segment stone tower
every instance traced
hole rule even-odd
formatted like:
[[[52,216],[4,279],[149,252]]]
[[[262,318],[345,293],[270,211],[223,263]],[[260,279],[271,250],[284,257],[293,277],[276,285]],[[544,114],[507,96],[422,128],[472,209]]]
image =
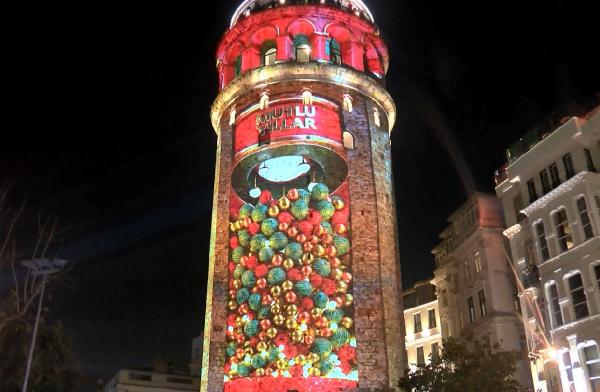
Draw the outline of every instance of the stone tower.
[[[359,0],[246,0],[237,10],[217,49],[217,64],[220,91],[210,113],[218,139],[201,391],[286,391],[393,390],[407,364],[404,349],[399,257],[389,135],[395,122],[395,105],[383,84],[388,65],[388,51],[366,6]]]

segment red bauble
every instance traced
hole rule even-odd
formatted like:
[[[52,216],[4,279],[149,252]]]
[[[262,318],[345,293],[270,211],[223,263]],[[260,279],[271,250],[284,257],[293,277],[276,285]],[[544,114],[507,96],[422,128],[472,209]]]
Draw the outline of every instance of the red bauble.
[[[322,225],[318,224],[317,223],[314,227],[313,233],[318,236],[322,236],[322,235],[326,234],[326,230],[325,229]]]
[[[260,290],[264,290],[267,286],[267,281],[265,278],[261,278],[256,281],[256,288],[258,288]]]
[[[307,240],[307,236],[303,234],[298,234],[296,237],[296,241],[302,244],[304,244]]]
[[[336,303],[336,307],[339,308],[343,307],[345,305],[345,301],[343,297],[338,296],[334,298],[334,300]]]
[[[326,327],[321,330],[320,335],[322,337],[328,338],[332,336],[333,334],[333,333],[331,329],[327,327]]]
[[[271,263],[273,266],[281,266],[284,260],[284,258],[282,254],[278,253],[279,254],[275,254],[272,258]]]
[[[318,211],[314,210],[309,210],[309,213],[307,219],[312,225],[319,225],[322,220],[322,216],[321,215]]]
[[[271,201],[272,197],[272,195],[270,191],[268,190],[263,190],[260,195],[259,198],[259,202],[266,205],[267,204]]]
[[[246,262],[247,264],[248,257],[249,256],[245,255],[241,257],[239,263],[240,261],[240,265],[245,268],[248,268]]]
[[[323,244],[328,245],[332,243],[333,241],[333,235],[327,233],[321,236],[321,240]]]
[[[279,223],[285,223],[289,225],[293,220],[293,219],[292,215],[288,212],[280,212],[280,213],[277,217]]]
[[[272,304],[273,302],[273,298],[268,294],[264,294],[262,297],[262,305],[264,306],[268,306]]]
[[[294,366],[290,367],[289,372],[291,377],[302,377],[303,375],[303,369],[302,365],[292,365]]]
[[[252,337],[249,341],[250,346],[252,347],[256,347],[257,344],[259,340],[258,341],[257,337]]]
[[[340,361],[344,362],[345,361],[355,360],[356,358],[356,352],[355,348],[354,348],[349,345],[345,345],[343,346],[337,350],[337,354]]]
[[[314,304],[311,298],[307,297],[306,297],[302,299],[301,303],[301,307],[305,310],[309,311],[309,310],[313,309],[314,305]]]
[[[335,211],[330,221],[332,225],[342,224],[346,225],[348,222],[348,212],[347,212],[343,210],[339,211]]]
[[[314,336],[309,335],[305,335],[304,338],[304,340],[305,344],[310,346],[311,345],[314,343]]]
[[[308,240],[311,244],[315,245],[319,244],[320,240],[318,236],[314,235],[311,235]]]
[[[315,288],[317,288],[321,286],[323,282],[323,278],[318,274],[316,273],[314,273],[310,275],[310,281],[311,285]]]
[[[297,298],[297,294],[292,291],[288,291],[285,295],[285,301],[291,304],[295,302]]]
[[[258,260],[256,256],[255,255],[251,255],[247,257],[246,264],[246,268],[249,269],[253,269],[258,266]]]
[[[235,327],[237,315],[236,315],[233,313],[232,313],[227,316],[227,325]]]
[[[229,262],[228,265],[228,269],[230,273],[234,273],[232,272],[234,271],[236,267],[235,263],[231,262]]]
[[[312,271],[312,267],[310,265],[306,265],[302,267],[302,273],[304,277],[309,277],[311,275]]]
[[[292,359],[297,355],[298,351],[295,345],[291,344],[285,346],[283,352],[285,354],[286,358]]]
[[[306,252],[311,252],[314,248],[314,244],[310,242],[304,242],[303,245],[303,250]]]
[[[299,227],[299,229],[304,236],[307,237],[311,236],[313,231],[313,224],[310,222],[305,220],[305,221],[300,222]]]
[[[300,323],[306,323],[310,322],[311,318],[311,314],[307,311],[302,311],[304,312],[300,312],[297,316],[297,321]]]
[[[299,197],[299,193],[297,189],[295,188],[291,188],[287,193],[287,197],[290,201],[294,201],[298,199]]]
[[[248,230],[251,235],[256,235],[260,230],[260,226],[258,223],[254,222],[253,222],[248,226]]]
[[[268,273],[268,269],[267,265],[263,264],[260,264],[255,266],[254,271],[255,275],[257,278],[261,278],[265,277]]]
[[[289,341],[288,337],[286,333],[278,333],[274,340],[276,346],[282,345],[286,346],[287,345]]]
[[[329,296],[335,293],[337,289],[336,288],[336,284],[334,280],[326,278],[323,278],[320,287],[323,292]]]
[[[352,275],[348,272],[344,271],[342,275],[342,281],[343,281],[348,284],[352,281]]]
[[[234,249],[238,247],[239,245],[239,241],[237,236],[232,236],[234,237],[231,237],[229,242],[231,249]]]
[[[352,371],[352,366],[349,361],[341,361],[340,368],[342,372],[343,373],[347,375],[348,374]]]
[[[262,330],[266,330],[270,328],[272,324],[270,319],[264,319],[260,321],[260,326]]]
[[[293,268],[289,270],[287,274],[288,279],[294,282],[296,282],[302,280],[303,278],[302,272],[298,269],[297,268]]]

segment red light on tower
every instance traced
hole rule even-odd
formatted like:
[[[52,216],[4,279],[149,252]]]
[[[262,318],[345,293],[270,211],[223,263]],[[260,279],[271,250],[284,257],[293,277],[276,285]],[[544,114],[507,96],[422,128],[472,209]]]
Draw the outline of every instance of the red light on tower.
[[[399,261],[392,180],[389,133],[395,120],[395,107],[381,80],[388,66],[388,53],[367,7],[359,0],[282,1],[247,0],[237,9],[216,53],[220,92],[211,109],[212,124],[219,136],[213,212],[202,381],[202,391],[330,391],[394,387],[405,366]]]

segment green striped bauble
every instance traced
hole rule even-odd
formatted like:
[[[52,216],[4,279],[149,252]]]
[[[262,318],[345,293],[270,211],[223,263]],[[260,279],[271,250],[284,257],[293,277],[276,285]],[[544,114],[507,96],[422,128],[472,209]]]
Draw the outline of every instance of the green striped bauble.
[[[278,285],[282,283],[285,279],[286,278],[286,274],[284,270],[283,269],[279,267],[274,267],[276,268],[271,269],[267,275],[267,280],[270,285]]]
[[[277,347],[273,347],[268,350],[267,357],[270,362],[272,362],[276,361],[279,357],[279,350]]]
[[[331,273],[331,266],[329,262],[327,260],[323,259],[317,259],[313,262],[312,266],[313,270],[323,277],[328,277]]]
[[[269,238],[270,246],[273,250],[280,251],[284,249],[288,244],[288,238],[286,234],[282,232],[276,232]]]
[[[333,243],[338,255],[342,256],[348,253],[350,249],[350,244],[349,240],[345,237],[337,235],[334,235]]]
[[[313,301],[314,306],[318,308],[325,308],[329,300],[328,295],[321,291],[316,291],[318,292],[313,293],[311,297]]]
[[[235,343],[233,342],[229,342],[226,348],[226,355],[229,357],[231,357],[235,355],[236,354],[236,350],[237,348]]]
[[[335,208],[333,207],[332,203],[326,200],[322,200],[317,203],[316,206],[317,211],[320,213],[323,220],[327,220],[331,219],[331,218],[335,212]]]
[[[334,363],[329,359],[324,359],[317,362],[316,367],[320,370],[320,374],[321,376],[325,376],[329,373],[334,369]]]
[[[258,205],[252,210],[251,217],[253,221],[259,223],[266,219],[267,215],[268,207],[264,205],[260,204],[256,204]]]
[[[265,246],[265,242],[267,239],[265,235],[259,233],[252,237],[250,241],[250,251],[254,253],[258,252]]]
[[[255,354],[252,358],[251,361],[251,365],[254,369],[258,369],[263,368],[266,364],[266,359],[264,358],[259,354]]]
[[[247,322],[244,326],[243,331],[244,329],[244,334],[249,337],[253,337],[258,334],[258,333],[260,329],[259,321],[255,319]]]
[[[242,304],[246,302],[248,299],[250,295],[249,291],[246,288],[242,288],[238,290],[236,294],[236,301],[239,303],[237,304]]]
[[[286,256],[287,257],[296,261],[297,260],[301,258],[303,254],[303,249],[301,244],[294,242],[292,242],[287,245],[284,252]]]
[[[332,345],[334,348],[338,348],[344,345],[348,342],[350,338],[350,334],[348,330],[340,327],[336,330],[333,333],[331,340]]]
[[[241,279],[242,276],[245,271],[246,271],[245,268],[240,265],[237,265],[234,270],[233,275],[234,279]]]
[[[311,198],[311,194],[308,190],[302,189],[298,189],[299,199],[303,201],[307,204],[305,205],[309,205]]]
[[[323,316],[325,317],[331,322],[339,323],[342,319],[344,315],[344,312],[340,309],[328,309],[323,312]]]
[[[305,297],[310,295],[312,292],[312,287],[311,283],[307,280],[299,280],[294,286],[294,292],[295,292],[300,295]]]
[[[330,341],[324,338],[316,338],[310,348],[310,352],[318,354],[321,358],[324,358],[330,355],[333,349],[332,345]]]
[[[249,245],[252,237],[248,230],[243,229],[238,232],[238,236],[239,244],[244,247],[247,248]]]
[[[278,228],[278,222],[276,219],[272,218],[268,218],[264,220],[263,220],[261,224],[261,229],[262,233],[269,237],[273,235],[277,230]]]
[[[245,252],[244,248],[241,246],[239,246],[234,249],[233,249],[231,253],[231,257],[234,262],[234,263],[239,264],[241,257],[244,256]]]
[[[249,306],[251,309],[256,311],[256,310],[260,309],[261,305],[261,295],[257,293],[254,293],[250,295],[248,301]]]
[[[243,363],[239,363],[237,366],[237,372],[240,377],[245,377],[249,376],[251,369],[250,367]]]
[[[266,306],[264,306],[259,309],[257,313],[257,317],[262,320],[263,319],[270,317],[271,315],[270,307]]]
[[[320,223],[323,228],[324,228],[325,232],[329,234],[333,234],[333,229],[332,225],[329,222],[323,221]]]
[[[242,206],[239,211],[239,218],[242,219],[251,217],[252,212],[254,208],[255,207],[251,204],[249,204],[247,203]]]
[[[241,277],[242,283],[245,287],[252,288],[256,283],[256,277],[253,271],[251,270],[246,270],[242,275]]]
[[[313,200],[320,201],[327,199],[329,196],[329,189],[325,184],[321,183],[317,183],[312,189],[311,192],[311,196]]]
[[[263,262],[266,262],[271,260],[272,259],[274,255],[274,251],[269,247],[263,247],[259,252],[259,260]]]
[[[308,207],[308,203],[301,199],[299,199],[292,204],[290,211],[293,217],[297,220],[301,220],[305,219],[308,214],[309,210]]]

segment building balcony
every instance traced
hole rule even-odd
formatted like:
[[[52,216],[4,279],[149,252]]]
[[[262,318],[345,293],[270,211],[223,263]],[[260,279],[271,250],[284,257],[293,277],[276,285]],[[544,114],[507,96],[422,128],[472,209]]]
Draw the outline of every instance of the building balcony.
[[[531,265],[523,269],[521,279],[522,284],[524,289],[529,289],[537,287],[540,281],[540,274],[537,266]]]

